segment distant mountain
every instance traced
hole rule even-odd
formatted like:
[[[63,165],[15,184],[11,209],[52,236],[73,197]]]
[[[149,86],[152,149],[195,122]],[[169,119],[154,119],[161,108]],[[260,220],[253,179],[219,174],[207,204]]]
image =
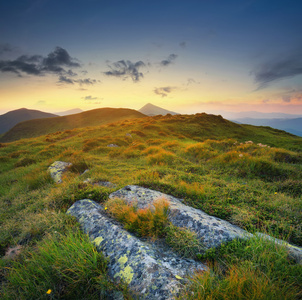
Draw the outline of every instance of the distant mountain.
[[[245,118],[239,118],[232,121],[242,124],[247,124],[259,126],[268,126],[273,128],[282,130],[286,131],[295,135],[302,136],[302,116],[301,118],[287,119],[280,119],[282,118],[274,119],[265,119]]]
[[[1,137],[0,142],[9,142],[24,138],[35,137],[69,129],[80,128],[90,126],[96,126],[128,119],[147,117],[145,115],[135,110],[119,108],[102,108],[83,112],[82,113],[65,116],[56,117],[44,119],[38,119],[26,121],[19,123]]]
[[[163,115],[169,114],[174,115],[178,115],[178,113],[164,109],[160,107],[154,105],[150,103],[148,103],[140,109],[138,111],[148,116]]]
[[[74,109],[69,110],[56,113],[56,115],[60,116],[64,116],[68,115],[75,114],[83,112],[84,111],[79,108],[76,108]]]
[[[28,120],[45,118],[56,117],[57,115],[40,111],[38,110],[32,110],[24,108],[14,110],[6,113],[2,115],[0,115],[0,134],[6,132],[20,122]]]

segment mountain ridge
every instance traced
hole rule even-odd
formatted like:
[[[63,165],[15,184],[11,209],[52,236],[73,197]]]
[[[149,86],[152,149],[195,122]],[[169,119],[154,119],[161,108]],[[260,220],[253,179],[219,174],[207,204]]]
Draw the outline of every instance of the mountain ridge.
[[[16,110],[10,111],[2,115],[0,115],[0,134],[6,132],[20,122],[35,119],[40,119],[44,118],[57,117],[57,115],[55,114],[45,112],[38,110],[33,110],[25,108],[21,108]]]
[[[82,113],[64,116],[60,116],[44,119],[35,119],[21,122],[17,124],[7,132],[0,138],[0,142],[11,142],[19,139],[35,137],[59,131],[68,130],[85,127],[102,125],[107,123],[111,123],[122,120],[129,119],[146,117],[145,115],[135,110],[122,108],[101,108],[83,112]]]

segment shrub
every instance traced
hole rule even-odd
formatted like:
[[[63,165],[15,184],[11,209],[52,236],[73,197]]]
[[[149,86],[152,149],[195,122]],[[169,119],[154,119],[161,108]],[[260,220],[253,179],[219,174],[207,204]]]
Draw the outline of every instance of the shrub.
[[[17,158],[24,154],[28,154],[29,152],[25,150],[18,150],[20,151],[16,151],[9,154],[9,157],[12,158]]]
[[[20,167],[24,167],[35,163],[37,162],[33,159],[28,157],[26,157],[19,160],[19,161],[14,164],[14,166],[15,168]]]
[[[137,130],[132,130],[131,133],[134,134],[135,134],[141,137],[145,137],[147,135],[141,131]]]
[[[51,177],[49,172],[44,171],[44,172],[38,169],[35,170],[25,176],[25,181],[29,190],[33,190],[38,189],[43,187],[47,184],[51,184],[53,183],[53,179]]]
[[[126,229],[132,232],[139,234],[140,236],[157,237],[165,235],[164,230],[165,226],[167,223],[168,210],[169,204],[165,199],[161,199],[153,203],[150,207],[143,209],[139,209],[134,205],[128,205],[124,200],[118,199],[110,199],[103,205],[108,208],[108,212],[114,216],[118,220],[123,223]]]
[[[294,152],[288,150],[280,149],[271,149],[274,161],[278,162],[293,163],[301,163],[302,161],[302,154],[298,154]]]
[[[166,235],[165,240],[167,244],[173,248],[176,252],[185,257],[193,258],[197,258],[200,253],[204,252],[204,248],[201,242],[196,233],[186,228],[180,228],[170,223],[165,229],[165,233]]]
[[[89,166],[84,159],[79,159],[81,160],[76,161],[78,160],[72,161],[72,165],[69,168],[70,171],[76,173],[82,173],[86,170],[89,169]]]
[[[198,144],[189,145],[185,150],[185,155],[193,160],[197,161],[206,160],[210,158],[216,157],[218,155],[218,151],[203,143],[196,143]]]
[[[160,152],[148,156],[147,159],[148,164],[155,165],[170,165],[174,164],[176,157],[174,153],[168,151],[162,150]]]
[[[97,148],[95,147],[99,146],[99,141],[95,139],[91,139],[93,140],[86,140],[83,146],[83,151],[86,152],[91,150],[92,149]]]

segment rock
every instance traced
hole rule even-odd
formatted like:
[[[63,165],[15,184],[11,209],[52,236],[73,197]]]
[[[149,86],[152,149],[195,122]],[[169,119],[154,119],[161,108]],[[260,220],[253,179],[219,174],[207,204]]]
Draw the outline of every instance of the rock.
[[[284,246],[285,248],[288,252],[288,256],[292,259],[296,261],[296,263],[301,264],[302,264],[302,248],[290,244],[285,241],[278,239],[275,238],[263,233],[257,232],[256,231],[255,235],[260,237],[266,240],[272,241],[279,245]]]
[[[120,147],[118,145],[114,144],[111,144],[107,145],[107,147]]]
[[[57,161],[55,161],[48,169],[50,173],[51,176],[56,183],[61,183],[62,181],[62,176],[63,172],[65,172],[72,164],[67,162]]]
[[[168,200],[170,204],[169,207],[169,221],[174,225],[180,227],[184,227],[194,231],[201,240],[206,249],[217,247],[223,243],[230,241],[237,238],[246,239],[244,238],[252,237],[252,234],[226,221],[209,215],[201,210],[190,207],[182,203],[182,200],[160,192],[145,188],[133,185],[130,185],[110,194],[108,198],[119,198],[124,199],[129,203],[135,202],[139,208],[147,208],[155,199],[164,198]]]
[[[83,181],[83,182],[89,184],[91,184],[97,186],[102,186],[110,188],[116,188],[116,184],[114,184],[108,181],[94,181],[90,178],[88,178]]]
[[[139,299],[174,299],[183,286],[186,281],[185,276],[192,274],[198,270],[202,271],[206,269],[204,265],[193,260],[179,257],[174,252],[167,250],[164,251],[153,244],[141,241],[141,240],[128,232],[107,216],[102,206],[91,200],[86,199],[75,202],[68,210],[67,213],[76,217],[85,233],[87,233],[98,250],[104,253],[108,258],[108,274],[113,278],[117,280],[122,279],[128,284],[130,290],[139,295]]]
[[[4,259],[14,259],[21,253],[22,249],[22,245],[17,245],[13,247],[9,247],[5,253]]]

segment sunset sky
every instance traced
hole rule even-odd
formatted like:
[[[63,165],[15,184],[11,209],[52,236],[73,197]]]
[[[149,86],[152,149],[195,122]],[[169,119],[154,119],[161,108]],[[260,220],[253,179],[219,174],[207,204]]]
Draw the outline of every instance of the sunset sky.
[[[122,107],[138,109],[149,102],[176,112],[187,113],[226,111],[242,111],[281,112],[302,115],[302,0],[296,0],[145,0],[12,0],[0,2],[0,114],[22,107],[50,112],[57,112],[75,108],[86,110],[104,107]]]

